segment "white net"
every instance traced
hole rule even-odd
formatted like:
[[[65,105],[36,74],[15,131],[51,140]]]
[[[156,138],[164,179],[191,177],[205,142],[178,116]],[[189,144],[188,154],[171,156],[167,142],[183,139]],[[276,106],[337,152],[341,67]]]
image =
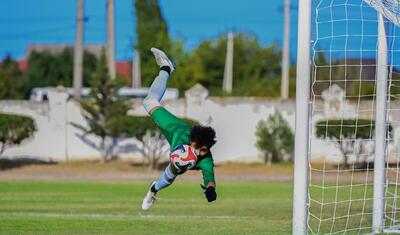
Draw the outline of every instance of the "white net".
[[[376,56],[378,52],[378,11],[384,13],[388,47],[388,66],[387,125],[386,151],[384,155],[385,161],[385,183],[384,220],[385,231],[400,229],[400,177],[399,173],[400,157],[400,49],[398,21],[400,12],[398,0],[365,1],[359,0],[314,0],[313,60],[311,100],[309,166],[310,170],[309,182],[308,234],[363,234],[372,232],[374,159],[376,96]]]
[[[400,27],[391,23],[387,23],[388,45],[388,62],[389,66],[388,89],[388,108],[387,106],[388,124],[392,129],[387,136],[387,141],[388,145],[387,152],[386,161],[385,208],[385,229],[394,231],[392,230],[400,231],[400,171],[400,145],[399,141],[400,129],[400,37]],[[400,7],[398,4],[397,2],[397,7]]]
[[[373,7],[385,17],[398,26],[400,26],[400,4],[398,0],[363,0],[368,4]]]

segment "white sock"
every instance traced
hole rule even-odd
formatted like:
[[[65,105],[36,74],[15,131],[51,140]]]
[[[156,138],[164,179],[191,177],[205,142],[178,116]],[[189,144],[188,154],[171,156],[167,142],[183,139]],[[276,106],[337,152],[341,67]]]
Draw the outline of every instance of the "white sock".
[[[160,102],[166,90],[167,84],[169,77],[169,76],[168,72],[161,70],[158,75],[153,82],[149,90],[147,97],[144,99],[143,104],[146,111],[149,112],[154,108],[158,106],[160,106]]]

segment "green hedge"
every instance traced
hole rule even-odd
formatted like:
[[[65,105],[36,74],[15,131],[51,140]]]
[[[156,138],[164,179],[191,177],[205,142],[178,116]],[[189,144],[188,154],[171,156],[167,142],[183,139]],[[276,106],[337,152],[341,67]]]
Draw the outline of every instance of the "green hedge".
[[[0,114],[0,141],[1,145],[0,154],[3,152],[6,146],[15,145],[19,144],[25,139],[31,137],[36,130],[36,126],[34,121],[32,118],[24,116],[8,114]]]
[[[326,137],[338,139],[344,138],[361,139],[366,139],[370,138],[374,136],[375,128],[375,121],[371,119],[329,119],[320,121],[316,125],[316,134],[318,138]],[[389,123],[387,130],[391,136],[392,131],[392,127]]]

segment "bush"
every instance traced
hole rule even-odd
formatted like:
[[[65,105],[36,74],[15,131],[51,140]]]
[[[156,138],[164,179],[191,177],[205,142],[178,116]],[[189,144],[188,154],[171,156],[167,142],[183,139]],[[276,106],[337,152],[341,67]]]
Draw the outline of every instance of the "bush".
[[[29,117],[17,115],[5,114],[0,114],[0,145],[1,143],[0,152],[0,157],[7,146],[18,145],[24,140],[33,136],[33,133],[37,130],[33,119]]]
[[[294,135],[287,122],[278,111],[276,113],[270,116],[266,122],[262,120],[258,123],[256,133],[257,140],[256,145],[259,150],[263,151],[264,155],[264,160],[269,164],[272,162],[278,162],[284,159],[284,156],[290,154],[294,146]]]
[[[365,167],[368,162],[368,157],[372,154],[373,150],[375,129],[375,121],[370,119],[345,119],[341,120],[331,119],[319,121],[316,125],[316,137],[329,139],[335,141],[343,156],[343,164],[345,168],[349,168],[349,157],[353,155],[357,158],[353,166],[360,168]],[[390,136],[392,133],[392,127],[389,123],[387,130]]]

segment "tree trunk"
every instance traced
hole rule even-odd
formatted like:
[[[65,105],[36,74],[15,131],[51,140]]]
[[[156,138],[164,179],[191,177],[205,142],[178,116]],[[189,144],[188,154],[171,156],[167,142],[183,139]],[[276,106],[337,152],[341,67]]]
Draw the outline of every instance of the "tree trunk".
[[[152,168],[155,169],[157,169],[158,165],[158,158],[155,154],[155,157],[153,159],[153,164]]]
[[[272,162],[275,162],[276,163],[280,161],[280,160],[279,156],[280,158],[278,151],[273,151],[271,154],[272,158],[271,156],[272,160]]]
[[[118,144],[118,139],[114,137],[112,137],[112,142],[110,146],[110,150],[109,150],[111,157],[112,160],[117,160],[118,158],[118,153],[115,152],[117,144]]]
[[[346,170],[347,169],[349,168],[348,163],[348,157],[346,153],[345,146],[344,148],[343,143],[344,142],[340,143],[340,149],[343,156],[343,162],[344,160],[343,165]]]
[[[107,154],[106,139],[105,137],[101,137],[101,144],[100,148],[101,154],[101,163],[106,163],[107,158]]]
[[[151,155],[149,164],[150,170],[154,170],[156,167],[156,150],[154,147],[151,152]]]
[[[1,157],[5,150],[5,145],[6,144],[2,143],[0,149],[0,157]]]
[[[149,156],[148,159],[148,170],[150,173],[153,169],[152,163],[153,161],[152,160],[152,156]]]
[[[264,159],[268,166],[270,166],[272,162],[271,155],[268,151],[265,151],[264,154]]]

